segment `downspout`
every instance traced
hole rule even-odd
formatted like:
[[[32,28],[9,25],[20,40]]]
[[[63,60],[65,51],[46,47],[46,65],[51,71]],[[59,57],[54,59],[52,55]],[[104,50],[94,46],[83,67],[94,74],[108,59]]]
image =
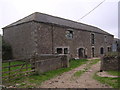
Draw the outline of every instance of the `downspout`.
[[[53,35],[54,26],[52,24],[52,29],[51,33],[52,37],[52,54],[54,54],[54,43],[53,39],[55,39],[53,37],[54,33]]]

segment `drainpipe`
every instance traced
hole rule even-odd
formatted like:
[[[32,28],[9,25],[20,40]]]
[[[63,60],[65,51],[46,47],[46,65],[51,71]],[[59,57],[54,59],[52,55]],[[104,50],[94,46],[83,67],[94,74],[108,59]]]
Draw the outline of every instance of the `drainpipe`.
[[[51,31],[52,39],[52,54],[54,54],[54,44],[53,37],[54,33],[53,35],[54,26],[52,24],[52,33]]]

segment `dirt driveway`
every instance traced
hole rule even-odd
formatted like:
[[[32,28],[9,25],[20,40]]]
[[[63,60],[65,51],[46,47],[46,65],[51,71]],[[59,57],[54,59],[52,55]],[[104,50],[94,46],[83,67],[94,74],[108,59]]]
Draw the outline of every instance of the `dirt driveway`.
[[[92,76],[93,76],[95,72],[100,70],[100,62],[98,62],[98,63],[91,66],[92,67],[88,69],[88,71],[83,74],[79,77],[75,78],[77,77],[74,77],[74,73],[80,70],[85,68],[90,61],[90,60],[85,64],[83,64],[83,65],[68,72],[63,73],[63,74],[56,77],[52,79],[46,81],[41,84],[42,85],[38,87],[43,88],[111,88],[110,86],[102,84],[92,78]]]

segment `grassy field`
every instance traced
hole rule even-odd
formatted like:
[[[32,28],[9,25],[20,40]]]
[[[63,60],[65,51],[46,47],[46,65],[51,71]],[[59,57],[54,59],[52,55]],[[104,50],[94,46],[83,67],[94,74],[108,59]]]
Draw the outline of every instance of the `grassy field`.
[[[31,75],[27,77],[25,77],[19,78],[13,81],[7,83],[7,85],[14,85],[19,88],[30,88],[39,86],[43,81],[48,80],[56,76],[68,71],[73,69],[81,65],[86,63],[88,60],[84,59],[80,60],[71,60],[70,63],[70,67],[68,68],[63,68],[51,71],[47,72],[44,73],[40,75],[36,74]]]
[[[23,72],[26,71],[26,69],[21,69],[21,66],[12,67],[10,68],[10,71],[12,71],[12,72],[10,72],[10,75],[16,74],[15,73]],[[20,64],[25,64],[25,62],[24,61],[15,61],[10,63],[10,65],[20,65]],[[8,76],[9,75],[9,68],[2,68],[2,72],[8,72],[8,73],[2,73],[2,76]],[[9,66],[9,63],[7,62],[7,63],[2,63],[2,67],[6,67]],[[29,63],[27,67],[30,67],[31,65]],[[26,67],[26,65],[24,65],[22,68],[25,68]],[[16,75],[17,77],[20,76],[22,74]],[[28,68],[27,71],[32,69],[31,68]],[[19,70],[19,71],[15,71],[15,70]],[[25,73],[23,73],[24,75]],[[20,69],[21,69],[21,70]],[[4,79],[3,80],[4,80]]]
[[[11,62],[10,65],[14,65],[23,64],[25,63],[22,61],[14,61],[16,62]],[[22,67],[20,66],[18,66],[17,67],[13,67],[9,68],[12,70],[19,69]],[[9,65],[8,61],[7,63],[2,63],[2,67],[10,66]],[[8,71],[10,69],[6,68],[3,68],[2,71]]]
[[[95,75],[92,77],[97,80],[101,83],[109,85],[113,87],[114,88],[120,88],[120,77],[116,78],[106,77],[101,77],[97,75],[97,73],[95,73]],[[112,75],[116,75],[117,72],[114,71],[114,73],[110,72]]]

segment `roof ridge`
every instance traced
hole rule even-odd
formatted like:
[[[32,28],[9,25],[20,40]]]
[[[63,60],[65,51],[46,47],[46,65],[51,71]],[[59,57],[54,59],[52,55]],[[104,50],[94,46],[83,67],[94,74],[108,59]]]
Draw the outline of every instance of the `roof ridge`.
[[[56,16],[51,15],[39,12],[35,12],[31,14],[13,23],[3,28],[4,30],[4,28],[13,26],[26,22],[35,20],[33,21],[35,21],[47,23],[49,23],[61,25],[67,26],[73,28],[82,29],[90,31],[102,33],[106,34],[110,34],[109,33],[97,27],[90,25],[75,21],[63,18]]]
[[[87,26],[88,26],[100,29],[100,28],[87,24],[86,24],[72,20],[60,17],[51,15],[49,14],[38,12],[34,12],[36,13],[48,16],[61,19],[68,21],[69,21],[80,24]]]
[[[69,21],[83,25],[88,26],[94,28],[96,28],[104,32],[109,34],[109,33],[95,26],[94,26],[87,24],[86,24],[72,20],[64,18],[58,17],[59,16],[54,16],[49,14],[38,12],[34,12],[36,13],[49,16],[52,17],[61,19]]]

